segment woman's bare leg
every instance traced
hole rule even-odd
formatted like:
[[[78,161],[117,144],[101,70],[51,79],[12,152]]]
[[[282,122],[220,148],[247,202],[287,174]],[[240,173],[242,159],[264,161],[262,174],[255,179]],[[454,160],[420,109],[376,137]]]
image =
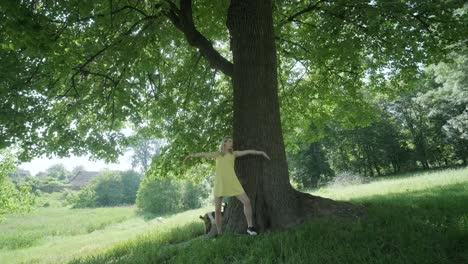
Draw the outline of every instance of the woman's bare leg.
[[[253,226],[252,219],[252,209],[251,205],[250,200],[246,194],[245,192],[235,197],[238,199],[243,203],[244,207],[244,213],[249,227],[251,227]]]
[[[215,197],[215,219],[217,231],[218,234],[222,234],[222,217],[221,213],[222,197]]]

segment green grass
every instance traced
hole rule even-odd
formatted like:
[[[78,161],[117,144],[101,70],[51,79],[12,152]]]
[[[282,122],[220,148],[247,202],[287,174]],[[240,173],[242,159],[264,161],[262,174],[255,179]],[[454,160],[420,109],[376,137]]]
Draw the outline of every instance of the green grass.
[[[362,219],[352,219],[328,217],[313,219],[302,225],[286,231],[263,233],[256,237],[227,233],[216,239],[200,239],[204,226],[197,216],[213,208],[212,207],[189,211],[168,217],[161,223],[156,220],[146,221],[141,216],[136,216],[132,208],[107,208],[72,210],[64,208],[43,208],[36,213],[25,217],[10,217],[0,225],[0,241],[4,240],[7,233],[26,236],[36,231],[40,234],[33,245],[18,246],[0,249],[0,263],[100,263],[291,263],[468,263],[468,168],[455,170],[447,170],[379,180],[371,183],[334,189],[328,188],[311,191],[317,195],[362,204],[367,208],[368,216]]]
[[[406,178],[389,179],[367,184],[336,189],[322,189],[315,192],[321,195],[362,204],[366,206],[368,213],[367,219],[352,219],[328,217],[313,219],[302,225],[288,231],[264,233],[256,237],[234,234],[226,234],[219,238],[206,240],[192,238],[202,232],[202,226],[189,220],[185,226],[163,232],[155,232],[121,244],[100,254],[89,257],[74,259],[73,263],[257,263],[468,263],[468,168],[458,170],[451,170],[426,173]]]
[[[401,194],[407,192],[412,192],[420,190],[436,189],[442,186],[457,184],[463,184],[468,182],[468,168],[462,169],[451,169],[440,171],[419,173],[402,176],[395,176],[388,178],[382,178],[367,184],[355,185],[348,186],[335,189],[333,188],[325,188],[310,191],[311,194],[338,200],[358,200],[361,198],[372,196]]]
[[[67,204],[63,196],[64,196],[62,192],[54,192],[50,193],[42,192],[40,196],[36,198],[36,203],[38,207],[56,207],[54,208],[63,207],[67,205]]]
[[[188,211],[165,218],[161,221],[157,219],[145,220],[140,216],[136,215],[134,207],[121,207],[86,209],[71,209],[63,208],[41,208],[36,212],[25,215],[9,215],[6,221],[0,224],[0,263],[65,263],[75,257],[82,257],[92,254],[96,254],[121,242],[141,236],[163,230],[176,230],[180,226],[186,223],[188,219],[197,219],[199,215],[209,209],[205,208]],[[199,219],[196,225],[198,231],[202,227],[202,223]]]
[[[134,215],[134,209],[129,207],[120,207],[115,208],[85,209],[76,209],[72,210],[65,208],[39,208],[38,210],[27,215],[15,215],[9,216],[5,222],[0,225],[0,248],[13,249],[25,248],[40,244],[42,240],[52,236],[73,236],[90,233],[96,230],[102,229],[109,225],[122,222],[126,220]]]

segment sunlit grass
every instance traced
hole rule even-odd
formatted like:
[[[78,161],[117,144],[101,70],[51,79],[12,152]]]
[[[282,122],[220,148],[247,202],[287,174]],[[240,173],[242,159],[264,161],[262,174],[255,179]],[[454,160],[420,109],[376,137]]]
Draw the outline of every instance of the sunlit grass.
[[[325,188],[310,191],[311,194],[338,200],[351,200],[376,195],[382,195],[399,194],[407,192],[430,189],[436,189],[440,186],[465,183],[468,184],[468,167],[461,169],[451,169],[439,171],[418,173],[409,176],[399,177],[383,178],[366,184],[354,185],[337,188]]]
[[[64,194],[61,192],[51,192],[53,193],[42,192],[40,196],[36,198],[36,203],[38,207],[62,207],[67,206],[67,204],[64,198]]]
[[[388,263],[468,263],[468,188],[467,169],[416,175],[408,178],[389,179],[367,184],[336,189],[323,189],[317,192],[321,195],[363,204],[367,209],[368,217],[360,219],[338,218],[330,217],[313,219],[302,225],[287,231],[264,233],[256,237],[228,233],[217,239],[193,239],[201,229],[199,225],[189,224],[180,228],[131,240],[100,254],[85,258],[76,259],[73,263],[216,263]]]
[[[100,251],[123,241],[145,235],[157,233],[163,230],[174,230],[192,220],[199,230],[203,230],[202,223],[197,217],[210,209],[205,208],[188,211],[159,220],[157,218],[147,221],[137,215],[134,207],[114,207],[112,208],[80,209],[56,208],[41,208],[36,212],[26,215],[20,215],[8,216],[7,220],[0,224],[0,263],[62,263],[78,256],[83,256]]]
[[[204,226],[197,216],[214,209],[210,207],[185,212],[168,217],[161,222],[156,219],[146,221],[135,213],[134,208],[102,208],[80,211],[63,208],[45,208],[37,214],[9,219],[0,226],[0,238],[11,229],[16,230],[16,234],[26,234],[43,229],[34,245],[0,250],[0,263],[63,263],[74,259],[72,263],[250,263],[432,263],[468,263],[468,168],[416,174],[404,177],[394,177],[360,185],[337,188],[325,188],[314,190],[313,194],[361,204],[367,208],[368,217],[360,219],[335,218],[331,217],[313,219],[302,225],[287,231],[264,233],[256,237],[228,233],[217,239],[199,239]],[[50,222],[53,227],[43,227]],[[100,227],[90,232],[86,231],[95,227]],[[94,220],[93,214],[99,216]]]
[[[27,247],[40,243],[40,239],[45,239],[52,236],[72,236],[91,233],[96,230],[102,229],[109,225],[124,221],[134,216],[134,209],[129,207],[115,207],[117,208],[85,209],[78,209],[72,210],[65,208],[40,208],[33,212],[26,215],[16,215],[8,216],[6,221],[0,224],[0,248],[7,248],[11,249]]]

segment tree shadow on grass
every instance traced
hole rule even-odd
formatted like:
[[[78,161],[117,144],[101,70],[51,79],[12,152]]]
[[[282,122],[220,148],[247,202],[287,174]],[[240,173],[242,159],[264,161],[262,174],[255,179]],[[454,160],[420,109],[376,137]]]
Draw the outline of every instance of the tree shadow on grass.
[[[397,246],[400,253],[413,254],[420,254],[420,259],[433,263],[437,263],[436,259],[442,263],[468,263],[468,184],[454,184],[416,191],[395,194],[377,195],[351,201],[363,204],[368,208],[371,222],[378,231],[386,230],[383,234],[387,241],[393,241],[393,245]]]
[[[216,239],[192,239],[199,236],[202,230],[198,224],[186,225],[157,236],[136,240],[91,259],[74,263],[107,263],[125,258],[125,263],[286,263],[431,263],[468,263],[468,185],[456,184],[419,191],[384,195],[355,199],[351,202],[365,205],[369,211],[367,217],[359,219],[332,217],[323,217],[312,219],[302,225],[285,231],[263,233],[256,237],[228,234]]]

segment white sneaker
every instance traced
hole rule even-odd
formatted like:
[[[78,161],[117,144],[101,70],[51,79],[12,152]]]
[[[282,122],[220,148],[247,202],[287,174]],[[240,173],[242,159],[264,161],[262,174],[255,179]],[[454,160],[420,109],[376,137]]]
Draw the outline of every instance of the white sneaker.
[[[251,226],[253,227],[248,227],[247,229],[247,233],[250,235],[257,235],[257,229],[256,231],[255,227]]]

